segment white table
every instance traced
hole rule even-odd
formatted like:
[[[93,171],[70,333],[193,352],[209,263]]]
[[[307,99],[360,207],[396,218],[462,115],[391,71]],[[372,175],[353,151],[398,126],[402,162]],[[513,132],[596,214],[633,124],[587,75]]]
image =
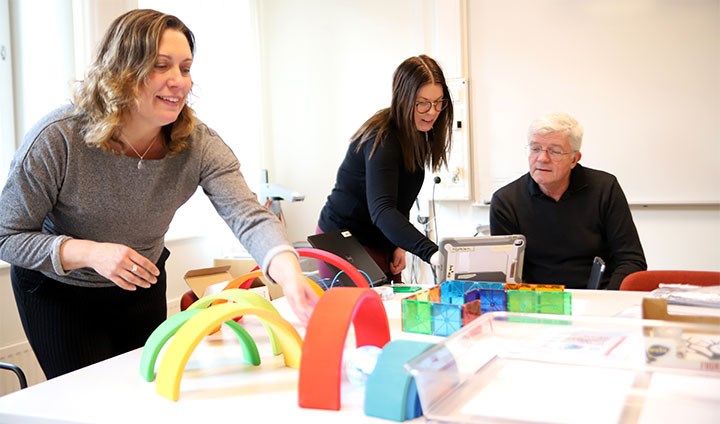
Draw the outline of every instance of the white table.
[[[258,344],[263,364],[255,367],[242,363],[242,355],[239,345],[232,335],[224,332],[202,342],[191,356],[181,382],[179,400],[174,402],[155,394],[155,382],[145,382],[140,375],[139,368],[141,349],[136,350],[0,398],[0,423],[131,423],[240,422],[262,419],[268,423],[288,422],[339,423],[385,423],[390,422],[365,416],[362,410],[364,395],[362,389],[343,381],[342,390],[342,408],[339,412],[299,408],[298,404],[297,385],[298,371],[284,366],[282,356],[273,357],[269,349],[269,342],[262,328],[253,317],[244,317],[248,329]],[[573,295],[573,314],[588,316],[615,316],[637,308],[645,292],[592,291],[574,290]],[[438,341],[443,338],[405,333],[401,331],[400,301],[396,299],[385,303],[390,323],[392,339],[403,338]],[[273,302],[282,315],[288,318],[293,316],[283,298]],[[354,337],[348,336],[348,343],[354,344]],[[162,360],[162,352],[157,360]]]

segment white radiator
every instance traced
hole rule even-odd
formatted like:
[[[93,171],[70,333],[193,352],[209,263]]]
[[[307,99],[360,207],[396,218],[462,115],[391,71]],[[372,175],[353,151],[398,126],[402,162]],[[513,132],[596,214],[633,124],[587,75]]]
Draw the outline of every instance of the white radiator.
[[[16,344],[7,346],[0,348],[0,362],[10,363],[19,366],[25,374],[29,386],[46,380],[44,375],[27,341]],[[0,396],[16,391],[20,389],[19,381],[14,372],[8,370],[0,369]]]

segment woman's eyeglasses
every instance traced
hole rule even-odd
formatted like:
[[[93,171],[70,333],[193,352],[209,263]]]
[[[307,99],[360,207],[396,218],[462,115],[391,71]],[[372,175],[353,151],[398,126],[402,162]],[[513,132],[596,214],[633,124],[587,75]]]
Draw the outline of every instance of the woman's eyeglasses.
[[[418,113],[425,113],[429,112],[432,107],[438,112],[440,112],[446,108],[449,103],[449,99],[440,99],[442,100],[437,100],[433,102],[426,101],[422,102],[416,102],[415,107]]]

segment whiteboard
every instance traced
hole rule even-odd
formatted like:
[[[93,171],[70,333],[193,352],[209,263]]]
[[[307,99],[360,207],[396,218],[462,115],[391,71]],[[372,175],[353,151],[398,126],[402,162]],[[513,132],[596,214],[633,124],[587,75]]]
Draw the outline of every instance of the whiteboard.
[[[478,200],[488,201],[495,190],[528,171],[525,150],[527,126],[537,116],[550,111],[565,111],[575,116],[585,129],[581,165],[613,173],[617,177],[631,203],[646,204],[660,203],[677,204],[720,203],[720,0],[503,0],[472,0],[467,2],[467,57],[469,68],[471,139]]]

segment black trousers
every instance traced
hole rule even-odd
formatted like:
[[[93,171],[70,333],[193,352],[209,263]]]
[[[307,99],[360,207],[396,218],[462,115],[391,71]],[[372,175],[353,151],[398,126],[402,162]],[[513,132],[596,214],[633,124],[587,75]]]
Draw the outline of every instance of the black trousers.
[[[150,334],[167,318],[166,281],[165,264],[170,252],[165,248],[157,264],[161,272],[156,283],[147,289],[138,288],[134,291],[127,291],[116,286],[99,288],[79,287],[58,282],[39,272],[11,266],[11,279],[16,303],[24,330],[30,344],[47,379],[53,378],[135,349],[144,345]]]

